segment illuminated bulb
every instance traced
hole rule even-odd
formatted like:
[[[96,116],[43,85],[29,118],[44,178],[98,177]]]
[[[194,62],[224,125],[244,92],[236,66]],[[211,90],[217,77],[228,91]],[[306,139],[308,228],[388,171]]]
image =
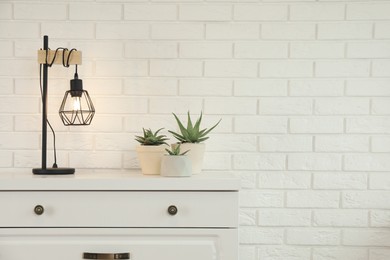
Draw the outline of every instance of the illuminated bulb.
[[[80,97],[72,97],[73,109],[75,111],[79,111],[81,110],[81,106]]]
[[[70,82],[70,90],[66,91],[59,110],[59,113],[62,121],[65,126],[72,125],[89,125],[93,118],[95,113],[95,109],[87,91],[83,89],[82,80],[78,78],[77,71],[77,64],[76,67],[76,72],[73,79]]]

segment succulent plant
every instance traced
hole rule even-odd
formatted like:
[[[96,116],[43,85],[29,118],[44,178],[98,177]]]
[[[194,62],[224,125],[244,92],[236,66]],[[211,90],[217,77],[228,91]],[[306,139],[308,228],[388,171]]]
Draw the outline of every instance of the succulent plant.
[[[165,149],[168,153],[169,155],[174,156],[184,155],[188,152],[190,151],[188,150],[186,151],[181,153],[180,148],[180,144],[178,145],[177,146],[172,148],[171,150],[167,149]]]
[[[200,130],[200,126],[202,118],[202,111],[200,115],[200,116],[195,123],[196,124],[193,124],[190,116],[190,112],[188,112],[188,118],[187,127],[184,127],[184,126],[177,116],[173,113],[174,116],[176,120],[180,130],[180,134],[172,131],[167,131],[170,133],[181,143],[199,143],[204,141],[208,139],[207,134],[208,134],[220,123],[221,119],[213,126],[209,129],[204,129]]]
[[[165,136],[167,135],[158,135],[158,134],[163,128],[158,129],[157,131],[153,133],[154,132],[150,129],[146,129],[146,131],[143,127],[143,136],[135,136],[135,140],[141,144],[141,145],[150,146],[156,146],[164,144],[169,145],[165,142],[169,139]]]

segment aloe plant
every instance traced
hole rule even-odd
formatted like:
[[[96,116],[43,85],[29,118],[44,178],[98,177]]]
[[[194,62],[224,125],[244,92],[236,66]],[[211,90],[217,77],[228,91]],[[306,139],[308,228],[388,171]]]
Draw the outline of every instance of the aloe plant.
[[[180,130],[180,134],[173,131],[167,131],[170,133],[181,143],[199,143],[204,141],[208,139],[207,134],[208,134],[220,123],[221,119],[213,126],[211,128],[207,129],[207,128],[200,130],[200,126],[202,118],[202,111],[200,115],[200,116],[195,123],[196,124],[193,124],[190,116],[190,112],[188,112],[187,121],[187,126],[186,128],[174,112],[173,114],[176,120]]]
[[[158,135],[158,134],[163,128],[158,129],[156,132],[154,132],[150,129],[146,129],[146,131],[143,127],[143,136],[135,136],[135,140],[141,144],[141,145],[150,146],[156,146],[164,144],[169,145],[165,142],[168,140],[170,140],[165,136],[167,135]]]
[[[180,156],[184,155],[188,152],[190,151],[188,150],[186,151],[181,153],[180,148],[180,144],[170,150],[169,149],[165,149],[168,153],[169,155],[174,156]]]

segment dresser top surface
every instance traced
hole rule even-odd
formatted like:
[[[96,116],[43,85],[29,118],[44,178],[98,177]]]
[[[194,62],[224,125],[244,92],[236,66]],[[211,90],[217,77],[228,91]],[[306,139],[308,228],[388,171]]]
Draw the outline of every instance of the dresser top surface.
[[[87,170],[79,170],[73,175],[56,175],[52,176],[44,175],[33,175],[29,169],[24,170],[16,169],[2,169],[0,172],[0,191],[5,191],[28,190],[32,191],[79,190],[95,190],[118,191],[138,191],[142,190],[165,191],[195,190],[202,191],[235,191],[239,189],[240,185],[240,180],[232,174],[224,172],[206,172],[188,177],[162,177],[158,175],[144,175],[137,171]]]

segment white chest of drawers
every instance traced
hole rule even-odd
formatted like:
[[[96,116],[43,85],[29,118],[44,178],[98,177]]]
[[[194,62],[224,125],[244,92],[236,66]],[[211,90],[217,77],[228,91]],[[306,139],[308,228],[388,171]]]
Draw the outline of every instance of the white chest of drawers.
[[[74,176],[58,176],[44,177],[17,172],[13,173],[0,173],[0,260],[25,260],[29,259],[52,260],[107,259],[157,260],[238,260],[238,180],[234,178],[210,173],[186,178],[165,178],[157,176],[143,176],[138,173],[113,172],[109,173],[78,173]]]

